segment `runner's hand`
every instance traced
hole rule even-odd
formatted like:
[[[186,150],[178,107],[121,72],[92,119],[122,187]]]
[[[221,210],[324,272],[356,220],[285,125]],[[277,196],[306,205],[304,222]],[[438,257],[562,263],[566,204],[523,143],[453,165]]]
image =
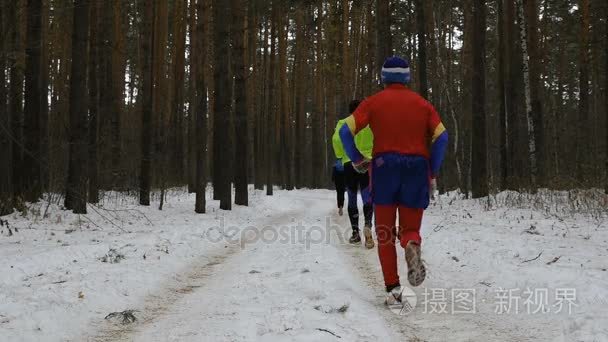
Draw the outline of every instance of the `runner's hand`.
[[[435,201],[438,197],[439,193],[438,194],[437,182],[436,178],[432,178],[430,182],[430,194],[431,200]]]
[[[371,163],[371,160],[366,158],[365,158],[360,161],[356,163],[353,163],[353,168],[359,173],[363,174],[367,172]]]

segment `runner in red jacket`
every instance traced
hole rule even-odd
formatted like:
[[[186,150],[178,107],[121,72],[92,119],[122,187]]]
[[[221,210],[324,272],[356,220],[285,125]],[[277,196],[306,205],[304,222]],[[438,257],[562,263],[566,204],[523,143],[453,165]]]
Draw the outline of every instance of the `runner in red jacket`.
[[[437,112],[429,102],[407,87],[410,80],[409,63],[398,57],[392,57],[386,60],[382,70],[382,79],[386,89],[364,100],[354,114],[348,118],[339,132],[345,149],[357,170],[364,172],[369,168],[371,172],[372,199],[375,207],[376,226],[379,254],[387,292],[394,294],[395,300],[400,301],[401,288],[398,272],[395,241],[397,236],[405,252],[408,269],[408,281],[413,286],[419,286],[426,278],[426,270],[421,260],[421,238],[420,231],[423,212],[428,206],[431,189],[435,187],[435,180],[445,155],[448,139],[447,132]],[[352,136],[369,124],[374,136],[373,160],[366,160],[357,150]],[[397,211],[399,215],[399,228],[397,232],[396,221]]]

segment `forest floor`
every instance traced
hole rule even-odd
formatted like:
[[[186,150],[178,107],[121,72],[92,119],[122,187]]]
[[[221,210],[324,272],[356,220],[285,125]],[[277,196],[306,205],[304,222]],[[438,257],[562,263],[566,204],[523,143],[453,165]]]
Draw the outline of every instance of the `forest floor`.
[[[136,206],[136,199],[122,194],[107,194],[99,207],[89,207],[89,216],[74,215],[43,203],[31,206],[28,213],[5,216],[0,238],[0,341],[505,341],[608,341],[608,218],[604,205],[559,193],[547,193],[535,196],[507,193],[485,200],[464,200],[453,194],[443,196],[429,208],[423,224],[423,255],[429,271],[426,283],[414,290],[418,302],[413,312],[402,316],[385,308],[382,278],[376,251],[348,245],[348,218],[337,216],[333,191],[291,191],[277,191],[274,197],[267,197],[260,191],[251,191],[251,207],[237,207],[231,212],[217,211],[217,202],[208,201],[208,215],[194,215],[194,196],[180,191],[170,192],[163,211]],[[400,273],[405,274],[405,263],[400,252]]]

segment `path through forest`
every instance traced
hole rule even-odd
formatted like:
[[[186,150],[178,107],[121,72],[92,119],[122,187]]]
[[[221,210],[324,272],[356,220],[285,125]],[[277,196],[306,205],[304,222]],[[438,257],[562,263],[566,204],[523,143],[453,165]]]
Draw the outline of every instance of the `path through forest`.
[[[447,218],[436,208],[429,213],[425,226],[428,237],[427,252],[430,274],[424,289],[415,289],[419,303],[415,311],[407,316],[400,316],[386,309],[383,304],[381,276],[376,251],[348,245],[348,219],[335,215],[332,193],[309,192],[289,197],[299,208],[275,216],[262,223],[266,239],[256,239],[228,249],[211,264],[203,262],[202,269],[187,277],[191,281],[186,292],[169,288],[169,292],[147,301],[146,307],[160,303],[161,310],[147,310],[150,314],[142,323],[120,331],[123,340],[149,341],[154,340],[272,341],[281,340],[306,341],[328,341],[342,339],[352,341],[406,340],[411,341],[480,341],[484,340],[521,341],[556,340],[581,333],[576,326],[565,324],[562,329],[548,334],[541,323],[554,324],[565,316],[546,313],[526,313],[528,306],[543,305],[530,298],[530,304],[518,303],[520,313],[512,312],[497,314],[497,294],[492,289],[502,276],[499,267],[494,274],[479,272],[487,263],[487,255],[494,255],[486,244],[506,238],[496,221],[481,235],[482,230],[461,226],[447,227],[441,242],[437,243],[437,227]],[[508,270],[513,263],[506,261],[505,268],[514,284],[527,283],[532,292],[541,288],[537,279],[526,279],[526,270]],[[453,305],[458,305],[456,295],[474,291],[475,311],[456,313]],[[459,230],[470,233],[459,238],[451,235]],[[285,234],[289,233],[290,241],[275,241]],[[111,332],[106,340],[118,340]],[[298,236],[297,223],[305,234]],[[447,247],[450,242],[466,246]],[[473,247],[476,239],[481,247]]]
[[[22,229],[10,237],[3,236],[1,257],[12,267],[0,284],[4,298],[0,307],[0,330],[9,340],[80,341],[391,341],[597,341],[608,339],[607,288],[606,258],[607,222],[601,217],[549,214],[541,210],[505,208],[500,205],[484,209],[485,203],[446,196],[430,208],[423,225],[424,257],[430,273],[423,287],[415,289],[417,304],[414,312],[403,317],[384,308],[381,277],[376,251],[348,245],[348,218],[336,216],[332,191],[279,191],[272,199],[255,193],[252,208],[239,208],[231,213],[211,211],[205,216],[191,215],[192,195],[171,195],[164,213],[149,209],[122,218],[129,230],[107,233],[111,229],[84,229],[62,234],[57,227],[73,226],[73,215],[51,209],[50,218],[39,222],[11,217]],[[134,309],[135,323],[124,324],[119,320],[103,319],[109,312]],[[100,262],[99,257],[111,247],[125,258],[114,264]],[[405,274],[404,263],[400,263],[401,274]],[[574,290],[574,298],[563,297]],[[31,231],[22,227],[30,221]],[[149,219],[154,225],[140,225]]]

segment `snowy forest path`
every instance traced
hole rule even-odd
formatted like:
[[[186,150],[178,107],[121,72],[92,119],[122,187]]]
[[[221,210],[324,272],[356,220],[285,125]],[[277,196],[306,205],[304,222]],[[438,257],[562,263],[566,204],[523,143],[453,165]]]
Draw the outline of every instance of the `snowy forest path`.
[[[168,281],[159,292],[149,294],[143,302],[142,307],[137,310],[138,321],[129,325],[117,325],[104,322],[97,334],[88,338],[89,341],[131,341],[136,331],[142,331],[155,322],[161,319],[181,299],[191,294],[195,291],[204,291],[208,280],[218,273],[222,273],[221,266],[237,254],[242,251],[239,241],[226,244],[223,248],[219,247],[190,265],[188,271]],[[285,212],[278,216],[272,217],[261,223],[261,226],[274,226],[298,214],[296,210]]]
[[[244,229],[235,243],[221,246],[189,266],[188,270],[169,280],[160,290],[147,295],[136,310],[137,322],[127,325],[104,322],[98,324],[98,331],[86,339],[90,341],[267,341],[284,340],[299,341],[343,339],[357,341],[398,340],[370,302],[372,291],[353,275],[352,267],[336,247],[336,243],[345,245],[348,231],[332,222],[335,198],[331,192],[303,192],[284,198],[277,197],[278,201],[291,201],[292,210],[283,211],[262,221],[252,222],[257,229]]]
[[[532,322],[523,323],[517,315],[492,315],[492,291],[480,292],[487,288],[478,284],[477,265],[486,261],[469,258],[467,269],[444,261],[447,251],[463,256],[470,248],[456,242],[476,239],[464,227],[454,226],[452,232],[439,234],[432,228],[444,223],[448,213],[430,209],[424,223],[427,247],[425,255],[430,274],[423,288],[415,288],[418,304],[414,312],[406,316],[397,315],[384,307],[382,275],[376,250],[348,244],[350,229],[347,216],[341,217],[336,214],[334,193],[300,191],[289,194],[278,194],[275,199],[280,208],[281,202],[290,201],[291,208],[252,223],[258,229],[241,231],[238,241],[216,249],[190,266],[188,271],[168,281],[161,291],[148,295],[137,312],[138,321],[130,325],[114,325],[103,322],[97,334],[87,340],[100,341],[285,341],[328,341],[342,339],[356,341],[411,341],[484,340],[497,338],[501,340],[528,341],[536,338]],[[452,314],[441,312],[427,312],[423,289],[444,289],[467,288],[464,283],[477,290],[478,309],[475,313]],[[405,274],[404,255],[399,251],[400,274]]]

